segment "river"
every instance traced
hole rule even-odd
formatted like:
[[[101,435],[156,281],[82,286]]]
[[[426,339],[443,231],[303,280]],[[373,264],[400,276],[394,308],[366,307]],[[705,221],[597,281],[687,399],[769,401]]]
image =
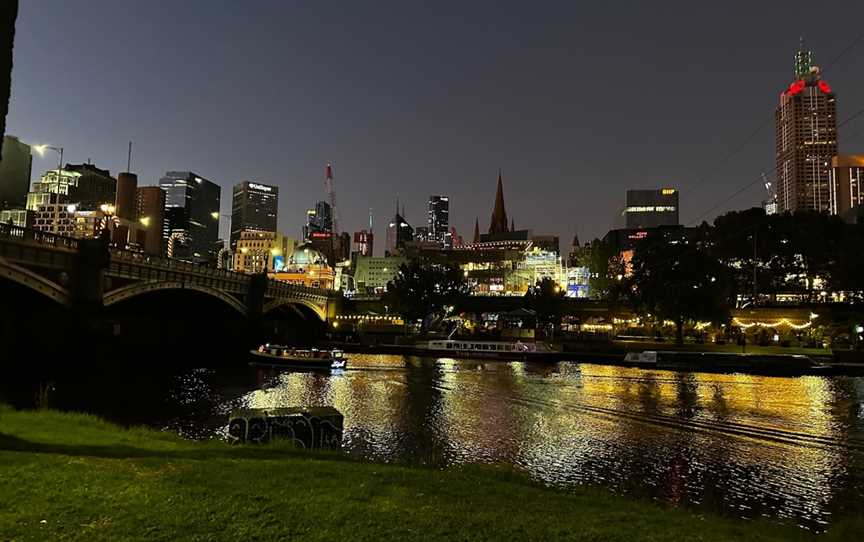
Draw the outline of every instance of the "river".
[[[349,370],[339,373],[285,372],[238,363],[234,369],[192,369],[165,371],[142,365],[79,380],[53,382],[45,395],[52,406],[91,411],[122,423],[142,423],[198,439],[224,437],[232,408],[333,405],[345,415],[344,452],[370,461],[416,463],[444,468],[465,463],[501,463],[515,465],[540,482],[555,486],[590,485],[741,518],[778,518],[820,532],[836,517],[862,513],[864,502],[864,377],[813,377],[787,378],[741,375],[681,373],[568,362],[552,364],[434,359],[381,355],[351,355]]]

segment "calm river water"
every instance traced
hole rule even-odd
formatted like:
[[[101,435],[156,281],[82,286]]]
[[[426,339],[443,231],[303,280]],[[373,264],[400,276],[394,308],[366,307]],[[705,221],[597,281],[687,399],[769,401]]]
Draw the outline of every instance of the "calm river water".
[[[237,369],[196,369],[154,377],[145,369],[110,376],[112,393],[96,380],[74,386],[56,382],[52,400],[60,408],[82,408],[125,423],[145,423],[193,438],[217,438],[225,434],[228,415],[233,408],[331,405],[345,416],[344,451],[371,461],[424,463],[444,467],[467,463],[504,463],[518,466],[538,481],[557,486],[594,485],[744,518],[766,517],[785,519],[810,529],[821,530],[835,517],[862,513],[864,501],[864,379],[848,377],[781,378],[741,375],[691,374],[565,362],[550,364],[491,362],[378,355],[352,355],[348,370],[338,374],[279,371],[242,365]],[[102,392],[92,393],[87,389],[101,386]]]

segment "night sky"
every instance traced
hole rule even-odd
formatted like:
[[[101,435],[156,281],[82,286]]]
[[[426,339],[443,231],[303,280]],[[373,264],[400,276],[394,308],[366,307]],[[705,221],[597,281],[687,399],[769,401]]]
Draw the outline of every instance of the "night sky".
[[[298,238],[305,210],[323,197],[323,164],[333,162],[342,228],[352,232],[366,225],[370,206],[375,211],[376,253],[383,252],[385,222],[393,215],[397,193],[415,227],[426,222],[426,198],[432,193],[451,196],[451,221],[469,242],[477,215],[482,229],[488,228],[498,168],[503,170],[507,210],[518,226],[560,235],[565,252],[575,231],[584,242],[619,224],[625,189],[675,186],[681,190],[682,221],[687,224],[774,165],[773,113],[780,91],[791,82],[794,53],[802,34],[837,95],[840,121],[864,108],[864,39],[828,67],[862,32],[864,2],[524,2],[379,2],[23,0],[18,17],[8,132],[27,142],[64,145],[68,162],[92,161],[114,173],[125,169],[127,141],[134,140],[133,168],[142,184],[155,184],[166,170],[192,170],[222,185],[222,212],[230,213],[230,186],[244,179],[280,185],[279,225],[283,231]],[[864,115],[840,129],[841,153],[864,153]],[[765,195],[760,182],[710,214],[758,204]],[[34,178],[57,163],[55,155],[34,161]]]

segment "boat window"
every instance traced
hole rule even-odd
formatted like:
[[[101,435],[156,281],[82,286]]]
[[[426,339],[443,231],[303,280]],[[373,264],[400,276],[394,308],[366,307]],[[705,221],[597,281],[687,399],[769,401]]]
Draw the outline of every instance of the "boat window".
[[[454,345],[452,343],[448,343],[447,345],[447,349],[453,349]]]

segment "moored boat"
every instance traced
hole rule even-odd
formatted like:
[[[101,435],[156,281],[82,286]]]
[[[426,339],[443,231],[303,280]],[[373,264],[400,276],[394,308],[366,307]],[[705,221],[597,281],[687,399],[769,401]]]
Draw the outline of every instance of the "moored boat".
[[[628,352],[624,359],[624,363],[639,366],[682,371],[737,372],[776,375],[798,375],[816,373],[822,371],[822,366],[814,362],[810,357],[803,355],[718,352],[664,351],[644,351],[642,352]]]
[[[345,369],[347,365],[347,358],[341,350],[299,349],[293,347],[271,344],[267,343],[249,352],[253,355],[264,359],[259,362],[275,365],[303,369],[334,370]]]
[[[458,339],[447,339],[445,340],[430,340],[416,344],[414,349],[418,351],[463,358],[502,359],[506,360],[521,359],[538,359],[558,354],[548,345],[540,341],[525,342],[519,341],[485,341]]]

